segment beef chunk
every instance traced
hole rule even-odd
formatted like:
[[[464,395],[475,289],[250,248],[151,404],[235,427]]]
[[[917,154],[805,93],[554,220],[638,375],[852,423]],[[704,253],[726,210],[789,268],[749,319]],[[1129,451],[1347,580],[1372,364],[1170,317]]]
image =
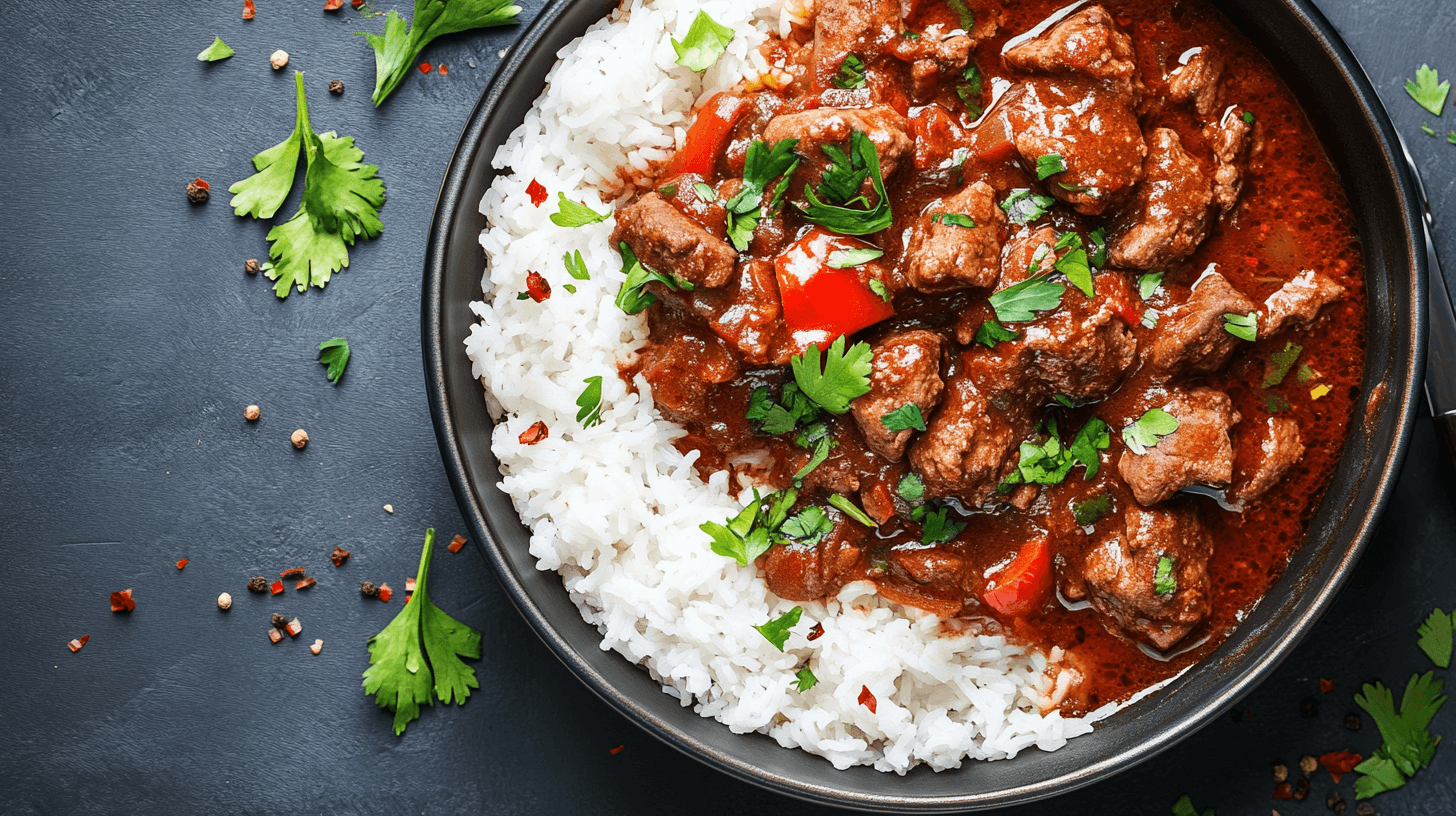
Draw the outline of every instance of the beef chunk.
[[[1176,132],[1163,127],[1153,131],[1149,140],[1149,154],[1144,166],[1144,177],[1129,208],[1133,225],[1116,238],[1108,250],[1112,266],[1136,269],[1158,268],[1191,255],[1207,236],[1211,225],[1213,192],[1197,161],[1184,150]]]
[[[1169,650],[1209,615],[1211,610],[1208,562],[1213,550],[1212,537],[1191,508],[1181,507],[1146,510],[1132,505],[1124,512],[1122,528],[1096,542],[1084,557],[1081,579],[1093,606],[1111,623],[1129,636],[1144,641],[1161,650]],[[1160,561],[1170,558],[1173,586],[1158,594],[1156,580]]]
[[[1057,231],[1048,225],[1033,231],[1024,227],[1007,242],[1002,253],[1000,276],[994,287],[999,291],[1035,275],[1052,272],[1056,258],[1053,249],[1058,239]],[[959,339],[963,345],[971,342],[970,335]]]
[[[903,28],[900,15],[901,7],[899,0],[820,0],[815,11],[813,58],[816,88],[832,87],[831,80],[838,73],[840,64],[848,54],[854,53],[864,58],[880,52],[897,38]]]
[[[716,334],[683,328],[667,343],[649,342],[641,351],[641,373],[651,387],[653,403],[670,419],[701,414],[713,385],[728,382],[736,378],[740,372],[739,364],[726,343]],[[650,318],[656,320],[661,311],[654,309]]]
[[[743,354],[749,362],[760,365],[776,361],[778,349],[788,347],[780,319],[781,312],[775,269],[772,261],[754,260],[740,265],[736,276],[725,286],[718,289],[696,289],[663,295],[676,298],[705,319],[713,331]]]
[[[1305,449],[1300,437],[1298,424],[1294,419],[1283,416],[1270,416],[1263,425],[1254,427],[1239,435],[1235,475],[1232,486],[1225,493],[1230,504],[1252,501],[1277,484],[1287,470],[1301,458]]]
[[[1256,308],[1253,302],[1236,289],[1218,272],[1208,272],[1196,283],[1188,300],[1160,319],[1157,330],[1148,346],[1147,361],[1154,371],[1166,377],[1181,373],[1208,374],[1220,369],[1226,364],[1240,340],[1225,330],[1223,316],[1228,313],[1247,314]]]
[[[815,601],[836,593],[846,582],[846,577],[859,565],[864,528],[846,518],[835,509],[829,511],[834,523],[831,532],[815,546],[795,543],[773,545],[758,561],[769,590],[779,597],[790,601]]]
[[[1006,111],[1015,133],[1014,142],[1024,165],[1033,171],[1041,155],[1059,154],[1068,169],[1046,179],[1046,192],[1086,215],[1098,215],[1127,199],[1142,176],[1147,148],[1130,95],[1089,80],[1071,79],[1029,79]]]
[[[1205,120],[1220,106],[1220,83],[1225,64],[1220,56],[1209,47],[1191,49],[1180,57],[1180,65],[1168,75],[1168,97],[1175,102],[1190,103],[1199,117]]]
[[[1111,15],[1099,4],[1079,10],[1038,33],[1035,29],[1009,41],[1001,54],[1006,67],[1019,72],[1058,74],[1077,74],[1130,87],[1137,76],[1133,47],[1129,36],[1118,29]]]
[[[955,195],[930,204],[919,217],[909,243],[906,273],[909,284],[922,292],[938,292],[965,287],[988,287],[994,283],[999,273],[1001,246],[1005,239],[1007,218],[996,202],[994,189],[984,182],[976,182]],[[973,227],[937,222],[936,216],[952,213],[968,216],[974,223]]]
[[[910,330],[883,338],[873,345],[873,357],[869,392],[853,401],[851,409],[867,446],[876,453],[890,461],[900,461],[914,431],[908,429],[895,432],[884,426],[882,417],[908,404],[917,406],[923,417],[929,417],[940,400],[944,386],[940,373],[941,339],[939,335],[923,330]]]
[[[817,186],[819,179],[832,162],[821,148],[826,145],[836,145],[848,152],[852,131],[863,131],[876,148],[882,178],[889,178],[913,149],[908,121],[892,108],[880,106],[860,109],[843,109],[823,107],[774,117],[764,131],[763,139],[771,144],[786,138],[799,139],[796,151],[804,159],[790,181],[789,194],[792,200],[801,200],[804,185]],[[871,183],[867,178],[862,189],[867,195],[873,195]]]
[[[1311,270],[1305,270],[1266,299],[1263,317],[1259,326],[1259,336],[1264,337],[1271,336],[1286,326],[1293,326],[1300,330],[1307,329],[1315,320],[1324,306],[1341,298],[1345,288],[1330,279]]]
[[[1120,303],[1132,302],[1130,287],[1123,275],[1103,272],[1094,277],[1095,298],[1087,298],[1069,286],[1061,308],[1036,321],[1019,327],[1023,332],[1020,353],[1028,372],[1051,391],[1079,400],[1101,399],[1115,389],[1136,358],[1136,340],[1118,310]]]
[[[615,228],[611,238],[613,246],[625,241],[644,265],[657,271],[670,272],[691,281],[695,286],[712,288],[724,285],[732,275],[737,254],[730,245],[715,237],[699,223],[682,212],[655,192],[650,192],[634,203],[617,211]]]
[[[1179,421],[1178,429],[1141,455],[1128,448],[1118,460],[1118,472],[1131,489],[1138,502],[1146,506],[1157,504],[1169,498],[1180,489],[1196,484],[1206,484],[1216,487],[1228,486],[1233,474],[1233,451],[1228,429],[1241,419],[1226,393],[1206,387],[1199,387],[1187,391],[1169,390],[1165,401],[1148,407],[1160,407]]]
[[[897,38],[894,50],[896,57],[911,63],[911,96],[917,100],[927,100],[934,96],[945,76],[961,72],[969,62],[971,52],[977,41],[965,33],[947,34],[936,31],[927,31],[917,38]]]
[[[1244,110],[1238,106],[1230,106],[1223,114],[1217,123],[1207,125],[1203,131],[1203,136],[1212,149],[1215,161],[1215,168],[1213,182],[1214,199],[1224,214],[1228,213],[1236,203],[1241,191],[1248,157],[1252,150],[1254,124],[1244,120]]]

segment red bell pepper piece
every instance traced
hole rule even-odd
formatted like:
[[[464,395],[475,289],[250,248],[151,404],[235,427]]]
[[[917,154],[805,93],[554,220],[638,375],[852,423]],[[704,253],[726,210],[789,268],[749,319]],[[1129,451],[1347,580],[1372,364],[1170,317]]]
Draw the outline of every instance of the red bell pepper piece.
[[[663,177],[686,173],[693,173],[707,178],[711,175],[717,159],[734,126],[748,112],[750,105],[746,99],[723,92],[712,96],[699,112],[697,118],[687,132],[683,147],[670,160]]]
[[[815,228],[774,259],[784,322],[799,353],[812,344],[824,347],[842,335],[847,335],[893,316],[894,308],[868,287],[869,276],[865,267],[833,268],[827,264],[831,253],[838,250],[866,248],[873,246],[860,240]]]
[[[983,598],[988,605],[1002,614],[1018,617],[1035,612],[1044,604],[1052,589],[1052,563],[1051,550],[1045,538],[1037,538],[1025,543],[1010,564],[993,577],[992,583],[983,594]]]

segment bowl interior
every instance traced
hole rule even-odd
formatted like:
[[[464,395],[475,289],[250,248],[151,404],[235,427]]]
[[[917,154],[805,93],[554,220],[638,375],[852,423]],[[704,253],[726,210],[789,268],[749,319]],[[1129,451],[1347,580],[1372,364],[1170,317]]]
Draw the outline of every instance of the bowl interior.
[[[554,572],[539,572],[527,550],[529,536],[508,498],[495,487],[499,471],[490,446],[492,423],[462,344],[474,320],[467,303],[480,298],[485,259],[476,238],[486,225],[477,205],[497,172],[489,161],[541,92],[558,51],[617,5],[611,0],[555,0],[524,33],[472,114],[444,183],[431,234],[422,311],[427,387],[442,454],[462,512],[521,612],[553,651],[602,698],[675,747],[736,776],[787,794],[846,806],[886,811],[974,810],[1028,801],[1083,786],[1146,759],[1200,728],[1266,676],[1318,620],[1359,555],[1394,484],[1409,434],[1422,365],[1426,271],[1410,174],[1381,105],[1360,68],[1323,18],[1304,0],[1230,0],[1219,4],[1279,69],[1316,127],[1357,211],[1366,264],[1369,341],[1362,393],[1366,397],[1329,490],[1289,568],[1236,633],[1208,658],[1161,691],[1119,713],[1053,754],[1029,749],[1010,762],[976,763],[938,774],[921,768],[902,778],[861,767],[837,772],[824,759],[781,747],[763,735],[739,735],[682,707],[639,668],[598,647],[599,633],[581,619]]]

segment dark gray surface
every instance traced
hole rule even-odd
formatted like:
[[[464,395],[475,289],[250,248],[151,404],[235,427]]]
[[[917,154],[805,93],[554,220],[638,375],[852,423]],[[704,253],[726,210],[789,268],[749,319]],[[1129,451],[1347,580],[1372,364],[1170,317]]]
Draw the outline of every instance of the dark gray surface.
[[[426,55],[451,67],[450,77],[412,75],[381,110],[371,108],[372,55],[355,32],[381,23],[317,10],[323,4],[260,0],[257,20],[241,22],[237,3],[42,3],[0,6],[3,143],[8,161],[0,204],[0,508],[0,571],[9,581],[0,612],[8,626],[4,684],[15,690],[0,708],[0,808],[5,812],[511,812],[821,812],[735,782],[667,749],[595,700],[534,638],[475,551],[437,554],[432,593],[444,607],[485,632],[480,689],[463,709],[429,710],[399,739],[357,683],[368,657],[363,643],[399,609],[359,598],[359,579],[402,581],[413,573],[425,525],[447,537],[464,528],[440,466],[423,393],[417,316],[422,256],[433,199],[459,130],[514,29],[451,37]],[[1181,792],[1220,814],[1321,813],[1331,781],[1321,771],[1307,802],[1270,802],[1269,762],[1345,748],[1368,754],[1379,742],[1372,726],[1353,734],[1340,724],[1361,681],[1379,677],[1394,686],[1429,664],[1414,645],[1414,628],[1433,605],[1456,606],[1456,474],[1424,421],[1379,534],[1325,623],[1245,704],[1254,718],[1222,719],[1165,755],[1082,793],[1014,812],[1162,813]],[[269,71],[266,55],[281,46],[307,74],[315,126],[354,136],[389,185],[384,237],[359,247],[328,288],[276,302],[267,281],[242,275],[242,259],[265,255],[265,225],[232,217],[223,188],[249,173],[248,157],[285,136],[291,124],[291,73]],[[1424,173],[1444,256],[1456,259],[1454,146],[1421,134],[1420,122],[1456,131],[1456,112],[1436,120],[1405,97],[1403,82],[1423,60],[1456,77],[1456,8],[1440,0],[1389,3],[1321,3],[1367,68]],[[1411,785],[1374,801],[1381,813],[1456,813],[1456,765],[1448,745]],[[320,576],[318,588],[267,599],[243,590],[245,578],[301,564]],[[355,358],[338,388],[325,381],[313,347],[333,335],[350,338]],[[302,617],[301,638],[272,647],[263,636],[272,610]],[[239,55],[209,67],[192,58],[218,33]],[[199,175],[220,193],[206,207],[188,207],[181,190]],[[134,586],[139,608],[127,617],[108,612],[107,592]],[[1321,702],[1318,718],[1301,719],[1297,704],[1310,693]],[[338,571],[325,555],[337,543],[355,553]],[[1456,731],[1456,704],[1436,719],[1435,731]],[[213,600],[224,589],[236,598],[231,613],[218,613]],[[287,443],[296,426],[313,438],[301,453]],[[74,656],[64,642],[86,632],[92,641]],[[242,407],[260,403],[264,419],[246,424]],[[334,77],[348,86],[343,98],[323,92]],[[1335,691],[1320,695],[1317,677],[1335,678]],[[314,636],[326,641],[321,656],[306,653]]]

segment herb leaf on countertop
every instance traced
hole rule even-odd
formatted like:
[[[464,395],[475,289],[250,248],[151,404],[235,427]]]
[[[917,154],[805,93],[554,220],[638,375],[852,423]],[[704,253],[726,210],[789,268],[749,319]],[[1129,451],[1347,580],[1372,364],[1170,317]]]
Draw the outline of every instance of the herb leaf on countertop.
[[[326,376],[332,383],[337,384],[345,372],[350,356],[350,348],[348,342],[345,338],[333,338],[319,344],[319,362],[327,366]]]
[[[391,94],[411,71],[417,57],[431,41],[442,35],[514,22],[522,7],[510,4],[510,0],[416,0],[412,22],[407,23],[393,8],[386,14],[383,36],[360,31],[375,52],[376,84],[372,97],[373,105],[378,106]]]

